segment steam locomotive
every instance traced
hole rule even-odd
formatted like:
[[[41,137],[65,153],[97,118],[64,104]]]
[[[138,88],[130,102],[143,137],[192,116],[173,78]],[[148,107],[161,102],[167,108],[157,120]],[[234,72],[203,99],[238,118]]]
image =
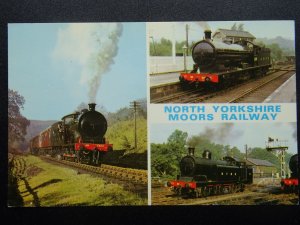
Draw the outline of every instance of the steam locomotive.
[[[101,113],[95,110],[96,103],[89,103],[89,109],[84,109],[80,112],[76,112],[65,116],[60,121],[55,123],[30,140],[30,150],[32,154],[40,155],[47,154],[62,159],[67,159],[83,163],[99,165],[103,159],[105,153],[113,150],[113,145],[107,142],[104,136],[107,130],[107,120]]]
[[[252,167],[246,165],[245,163],[228,156],[224,157],[223,160],[211,160],[211,151],[205,150],[202,155],[202,157],[194,157],[194,148],[189,148],[189,154],[181,159],[180,164],[180,169],[181,175],[178,175],[176,180],[168,181],[167,186],[178,195],[186,195],[196,197],[204,197],[215,194],[234,193],[232,192],[244,191],[245,185],[253,183],[253,171]]]
[[[181,73],[179,78],[182,88],[196,87],[194,88],[203,87],[215,87],[220,88],[228,86],[236,82],[242,81],[260,75],[265,75],[271,66],[270,49],[256,45],[250,41],[242,40],[233,43],[224,41],[214,40],[211,39],[211,30],[205,30],[205,39],[195,43],[192,49],[192,57],[194,62],[195,62],[193,70],[188,73]]]
[[[299,191],[299,183],[298,185],[299,179],[299,169],[298,158],[298,154],[294,154],[290,159],[289,163],[289,167],[291,171],[291,175],[290,178],[286,178],[281,180],[281,189],[288,192],[289,191]]]

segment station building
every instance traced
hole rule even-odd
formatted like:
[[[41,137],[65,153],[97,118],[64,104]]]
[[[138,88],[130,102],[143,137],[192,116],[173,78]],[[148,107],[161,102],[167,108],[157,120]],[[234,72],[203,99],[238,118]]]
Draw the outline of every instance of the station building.
[[[217,29],[212,36],[214,40],[219,40],[225,42],[229,42],[233,43],[238,41],[242,41],[243,40],[252,42],[257,38],[250,33],[246,31],[242,31],[225,29]]]
[[[254,177],[271,177],[276,175],[277,170],[275,166],[275,165],[270,162],[266,160],[252,158],[248,158],[246,159],[245,160],[247,165],[249,165],[253,167],[253,173]]]

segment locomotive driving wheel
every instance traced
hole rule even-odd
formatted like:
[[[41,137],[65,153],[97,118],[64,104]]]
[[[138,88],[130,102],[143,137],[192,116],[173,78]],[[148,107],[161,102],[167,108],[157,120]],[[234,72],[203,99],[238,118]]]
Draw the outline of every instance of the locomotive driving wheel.
[[[202,196],[205,197],[209,196],[209,188],[207,187],[203,187],[202,190]]]
[[[182,194],[182,189],[183,188],[179,187],[175,190],[176,195],[179,196]]]

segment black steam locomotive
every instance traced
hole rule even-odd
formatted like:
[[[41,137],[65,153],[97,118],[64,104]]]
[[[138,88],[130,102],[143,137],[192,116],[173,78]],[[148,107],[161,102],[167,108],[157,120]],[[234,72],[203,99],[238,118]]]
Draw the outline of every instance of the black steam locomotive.
[[[80,112],[76,112],[65,116],[60,121],[53,124],[48,128],[30,140],[30,149],[32,154],[42,155],[43,154],[48,154],[54,157],[65,159],[70,159],[81,163],[85,163],[99,165],[101,162],[105,153],[113,150],[113,145],[108,143],[105,139],[104,135],[105,135],[107,128],[107,122],[104,116],[99,112],[95,110],[95,103],[89,104],[89,109],[84,109]]]
[[[294,154],[290,159],[289,163],[289,167],[291,171],[291,175],[289,178],[285,178],[281,180],[281,189],[288,192],[291,191],[295,191],[295,192],[299,191],[299,170],[298,158],[298,154]]]
[[[245,164],[245,163],[228,156],[224,157],[223,160],[211,160],[211,151],[205,150],[203,153],[202,157],[194,157],[194,148],[189,148],[189,154],[181,159],[180,168],[181,175],[178,175],[176,180],[168,181],[167,186],[178,195],[187,195],[197,197],[205,197],[209,195],[218,194],[231,193],[245,190],[245,184],[249,184],[253,183],[253,169]]]
[[[180,82],[183,87],[198,87],[202,86],[207,87],[223,87],[239,81],[245,80],[258,75],[265,75],[271,66],[270,49],[256,45],[250,41],[240,40],[233,43],[231,42],[211,40],[211,30],[205,30],[205,39],[195,43],[192,49],[192,57],[195,63],[193,70],[188,73],[181,73],[179,77]]]

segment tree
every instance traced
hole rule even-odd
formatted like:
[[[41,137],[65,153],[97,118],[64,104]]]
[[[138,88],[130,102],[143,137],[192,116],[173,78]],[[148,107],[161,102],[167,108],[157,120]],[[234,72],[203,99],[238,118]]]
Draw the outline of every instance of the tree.
[[[235,22],[231,28],[231,30],[237,30],[237,24]]]
[[[277,43],[273,43],[273,44],[268,45],[265,47],[270,48],[271,52],[271,55],[272,59],[279,60],[283,59],[282,58],[283,52],[279,45]]]
[[[277,169],[280,169],[280,164],[278,159],[274,154],[270,152],[265,149],[257,147],[256,147],[251,150],[251,151],[248,155],[249,158],[252,158],[266,160],[272,163],[276,166]]]
[[[127,137],[128,136],[123,135],[122,140],[122,144],[121,144],[123,149],[128,150],[132,149],[131,148],[131,145]]]
[[[162,177],[169,176],[174,176],[178,174],[179,170],[179,165],[177,161],[176,160],[176,156],[172,154],[172,152],[169,147],[168,144],[162,143],[164,144],[153,144],[152,142],[151,147],[151,164],[152,176],[164,176]]]
[[[26,129],[28,125],[29,127],[30,121],[28,120],[20,114],[20,108],[23,109],[23,104],[24,106],[25,101],[24,97],[20,95],[17,91],[14,91],[9,89],[8,92],[8,144],[11,149],[12,145],[18,142],[21,142],[25,140],[24,137],[26,134]]]
[[[240,31],[244,31],[244,25],[245,24],[241,23],[240,24],[234,23],[231,28],[231,30]]]
[[[237,30],[240,31],[244,31],[244,24],[242,23],[241,22],[238,26]]]
[[[179,130],[175,130],[169,137],[167,143],[159,144],[151,144],[151,158],[152,176],[174,176],[179,174],[179,163],[182,157],[182,156],[186,155],[186,149],[185,147],[188,134],[185,132]]]
[[[182,157],[182,156],[186,154],[186,143],[188,135],[187,132],[185,132],[181,131],[177,129],[169,136],[167,144],[168,144],[170,150],[175,157],[178,162],[178,164]]]

